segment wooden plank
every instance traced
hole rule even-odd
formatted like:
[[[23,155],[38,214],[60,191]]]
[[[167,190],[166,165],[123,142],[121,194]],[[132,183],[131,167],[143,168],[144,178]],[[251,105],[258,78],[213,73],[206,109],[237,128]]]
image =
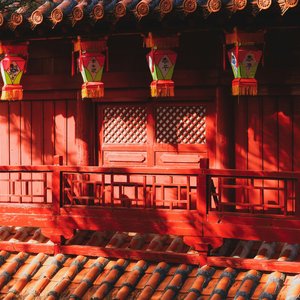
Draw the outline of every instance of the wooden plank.
[[[204,264],[206,261],[206,255],[200,254],[196,254],[176,253],[172,252],[152,251],[148,251],[128,249],[119,249],[100,247],[73,245],[62,245],[60,249],[62,253],[70,255],[74,254],[79,255],[86,255],[98,257],[116,258],[120,258],[134,260],[144,260],[156,262],[164,261],[168,263],[174,263],[179,264],[181,263],[195,265]]]
[[[44,163],[43,160],[44,147],[43,143],[44,139],[44,133],[43,106],[42,102],[32,102],[32,138],[33,142],[32,157],[32,161],[33,165],[40,165]]]
[[[278,98],[265,97],[263,101],[263,169],[269,171],[278,171],[279,165],[279,143],[278,120]],[[263,192],[263,194],[265,203],[279,203],[279,193],[275,191],[267,190]],[[263,184],[266,187],[278,187],[278,182],[264,180]]]
[[[54,105],[53,101],[44,101],[43,104],[43,125],[44,123],[43,130],[44,141],[43,149],[44,147],[43,159],[43,163],[49,165],[53,164],[54,149],[54,129],[55,125],[54,120]]]
[[[248,101],[246,97],[241,98],[243,99],[235,99],[235,103],[236,113],[235,117],[236,123],[239,125],[235,127],[236,131],[235,132],[235,168],[239,170],[246,170],[247,168],[247,163],[248,143],[247,139],[248,119],[247,117],[248,113]]]
[[[21,146],[20,148],[21,142],[21,109],[20,111],[21,105],[21,101],[16,101],[18,102],[10,102],[9,105],[9,134],[10,142],[9,161],[10,165],[20,165],[21,163]],[[25,133],[28,140],[31,140],[31,132],[27,133]]]
[[[227,267],[236,268],[234,269],[256,270],[270,272],[275,271],[287,273],[299,273],[300,267],[300,262],[296,262],[278,261],[273,259],[267,260],[249,259],[245,258],[219,257],[216,256],[212,257],[207,257],[207,263],[209,266],[225,268]]]
[[[9,161],[10,165],[21,165],[21,101],[16,101],[18,102],[13,102],[9,103],[9,136],[10,142],[9,157]],[[20,185],[14,185],[11,182],[9,189],[10,194],[21,194],[21,190]],[[11,202],[17,202],[21,201],[21,198],[16,196],[11,196],[10,199]],[[10,173],[10,180],[18,179],[20,176],[20,174],[16,174]],[[26,137],[30,142],[31,138],[31,132],[25,133]]]
[[[54,143],[55,155],[59,155],[63,156],[63,161],[66,162],[66,157],[67,151],[66,147],[67,139],[67,128],[66,117],[67,113],[66,106],[66,101],[58,101],[60,102],[55,102],[54,117]]]
[[[21,137],[20,141],[21,153],[21,165],[31,165],[32,163],[32,109],[31,102],[22,101],[21,104],[21,118],[20,122],[21,130]]]
[[[219,223],[209,224],[204,224],[203,229],[203,235],[206,237],[216,237],[229,238],[249,240],[263,240],[273,242],[277,241],[278,242],[297,243],[300,232],[299,225],[296,227],[286,227],[284,228],[276,226],[268,226],[266,223],[265,226],[252,225],[243,225],[230,222],[226,224]]]
[[[157,162],[155,158],[155,153],[156,155],[154,148],[156,135],[155,130],[155,109],[153,105],[149,105],[146,107],[147,117],[147,124],[146,122],[147,130],[147,166],[151,167],[157,164]]]
[[[278,146],[279,151],[278,156],[279,162],[279,166],[278,171],[293,171],[293,135],[292,137],[293,131],[293,113],[292,98],[283,97],[278,100]]]
[[[248,130],[247,134],[248,138],[248,142],[247,165],[249,170],[263,170],[263,137],[262,132],[263,120],[262,101],[263,101],[261,97],[254,97],[248,103]],[[256,189],[251,189],[242,191],[246,197],[246,203],[257,204],[261,203],[263,199],[260,190]],[[263,181],[258,179],[253,181],[247,180],[245,183],[248,185],[259,186],[259,187],[263,186]],[[258,207],[253,207],[253,209],[258,209]],[[236,200],[241,200],[240,198]]]
[[[8,102],[5,102],[0,104],[0,141],[1,139],[0,148],[0,165],[8,165],[10,164],[9,157],[10,152],[9,127],[9,106]],[[0,189],[0,193],[8,194],[9,192],[9,184],[7,183],[1,182]],[[0,173],[0,180],[5,180],[9,179],[9,174],[5,173]]]
[[[278,171],[278,162],[279,164],[278,155],[278,105],[277,101],[274,101],[274,98],[266,97],[263,100],[263,169],[269,171]]]
[[[32,102],[32,145],[33,143],[32,150],[32,165],[40,165],[44,163],[43,159],[44,147],[44,133],[43,106],[43,102]],[[32,186],[32,195],[42,195],[47,192],[44,189],[44,183],[40,182],[33,182],[31,186]],[[32,178],[36,180],[42,180],[44,175],[45,174],[41,174],[33,173]],[[41,202],[45,201],[45,197],[32,197],[32,202]]]
[[[32,165],[32,149],[33,145],[32,140],[32,107],[31,102],[22,101],[21,104],[21,142],[21,165]],[[23,182],[21,185],[21,190],[22,194],[32,194],[32,182],[28,183]],[[32,178],[32,173],[23,173],[21,176],[22,179],[31,180]],[[31,202],[32,198],[29,196],[27,197],[22,197],[22,202]]]
[[[68,101],[67,104],[67,155],[67,159],[66,164],[71,165],[76,165],[77,163],[77,158],[76,137],[76,114],[77,116],[76,107],[76,101]]]
[[[293,100],[293,152],[292,150],[293,156],[293,170],[299,172],[300,170],[300,150],[299,152],[300,146],[300,101],[300,97],[294,97]]]
[[[201,230],[202,228],[198,214],[196,212],[178,211],[177,212],[171,211],[155,210],[139,209],[106,209],[96,208],[92,209],[86,208],[66,208],[66,207],[60,210],[60,216],[58,216],[58,223],[62,225],[66,228],[75,228],[89,230],[115,230],[139,232],[148,232],[164,234],[190,235],[195,236],[201,235]],[[102,218],[98,218],[100,214]]]
[[[216,108],[213,102],[212,101],[206,104],[206,148],[202,150],[201,148],[197,151],[202,152],[206,152],[210,162],[211,167],[217,168],[216,167],[216,161],[215,163],[216,155]],[[234,145],[232,145],[232,150],[234,153]],[[198,147],[205,146],[203,145],[198,145]],[[184,145],[187,146],[189,145]]]
[[[0,241],[0,249],[5,251],[16,252],[20,252],[39,253],[43,253],[51,255],[55,254],[54,253],[54,245],[44,244],[40,243],[34,244],[20,242],[14,243],[10,242]]]
[[[247,133],[248,141],[248,157],[247,161],[249,170],[263,170],[262,156],[263,144],[262,127],[263,123],[262,117],[262,102],[263,100],[259,97],[254,97],[249,101],[248,110],[248,135]]]

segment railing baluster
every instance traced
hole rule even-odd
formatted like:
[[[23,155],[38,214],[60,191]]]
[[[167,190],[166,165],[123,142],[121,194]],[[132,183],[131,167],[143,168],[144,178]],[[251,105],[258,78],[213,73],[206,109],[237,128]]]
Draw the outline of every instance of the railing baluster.
[[[186,186],[186,190],[187,206],[187,210],[190,210],[191,208],[191,195],[190,180],[191,176],[186,176],[186,181],[187,179]]]
[[[288,195],[287,184],[287,180],[284,180],[284,214],[286,217],[287,213],[287,208],[288,202],[287,204],[288,199]]]
[[[113,208],[114,204],[114,174],[111,174],[111,196],[110,201],[111,199],[111,205]]]
[[[209,197],[211,194],[209,189],[209,193],[207,193],[207,185],[209,181],[210,183],[210,176],[199,174],[197,177],[197,198],[196,207],[198,212],[202,218],[205,218],[207,211],[207,206],[210,200]]]
[[[57,167],[53,170],[52,181],[52,200],[53,214],[55,215],[59,215],[60,211],[60,200],[62,184],[63,173],[60,172],[59,167]]]

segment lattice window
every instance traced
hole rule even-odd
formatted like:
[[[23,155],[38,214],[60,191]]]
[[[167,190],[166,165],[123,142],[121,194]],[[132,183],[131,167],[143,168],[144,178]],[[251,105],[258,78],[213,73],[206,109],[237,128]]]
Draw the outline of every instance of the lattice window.
[[[146,143],[147,139],[147,120],[146,111],[145,107],[105,107],[104,110],[104,143],[117,144],[142,144]]]
[[[184,144],[206,144],[206,108],[203,106],[177,106],[172,107],[158,107],[156,110],[156,135],[157,143]]]

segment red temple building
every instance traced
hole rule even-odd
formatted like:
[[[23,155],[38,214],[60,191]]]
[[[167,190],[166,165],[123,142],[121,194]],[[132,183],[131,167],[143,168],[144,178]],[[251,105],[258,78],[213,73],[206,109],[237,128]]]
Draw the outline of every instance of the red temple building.
[[[95,299],[283,299],[300,300],[300,8],[296,0],[35,0],[0,1],[0,68],[3,81],[0,104],[0,299]]]

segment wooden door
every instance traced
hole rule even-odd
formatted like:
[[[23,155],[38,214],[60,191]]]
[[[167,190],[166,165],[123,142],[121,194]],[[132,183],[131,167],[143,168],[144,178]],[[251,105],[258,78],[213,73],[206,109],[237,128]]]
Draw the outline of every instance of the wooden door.
[[[136,166],[191,167],[199,167],[200,158],[208,157],[209,150],[207,146],[211,144],[213,133],[212,123],[211,103],[186,102],[176,103],[153,101],[147,103],[123,104],[118,103],[110,104],[102,104],[98,106],[99,142],[99,165],[106,166],[118,166],[127,167]]]

